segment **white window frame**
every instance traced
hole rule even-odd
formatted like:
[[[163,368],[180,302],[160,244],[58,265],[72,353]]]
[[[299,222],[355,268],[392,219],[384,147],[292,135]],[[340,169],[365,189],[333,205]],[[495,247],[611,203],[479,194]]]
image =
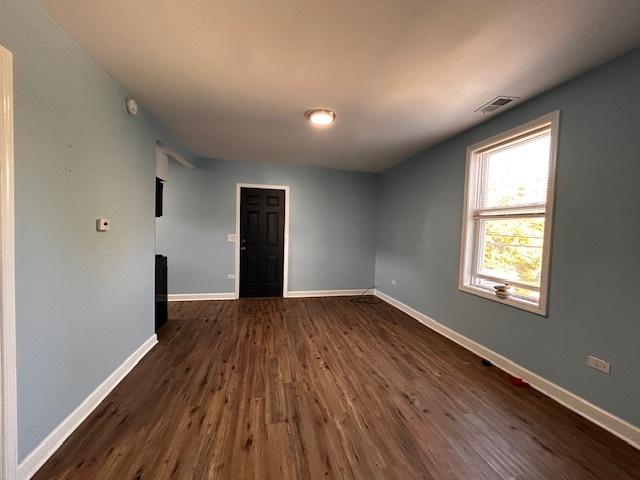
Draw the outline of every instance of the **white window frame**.
[[[554,111],[525,124],[472,145],[467,148],[464,207],[462,227],[459,281],[459,290],[534,313],[546,316],[548,309],[548,291],[553,222],[556,162],[559,116],[559,111]],[[523,217],[545,216],[541,278],[538,302],[514,295],[505,299],[498,298],[494,292],[474,284],[475,278],[481,278],[501,284],[502,279],[477,273],[478,265],[477,253],[480,245],[479,230],[480,220],[488,218],[514,218]],[[551,148],[549,162],[549,173],[546,203],[542,205],[533,205],[495,209],[479,210],[478,205],[478,167],[481,155],[491,149],[546,128],[550,128],[551,138]],[[518,282],[508,281],[514,286],[519,286]],[[529,289],[532,287],[521,285]]]

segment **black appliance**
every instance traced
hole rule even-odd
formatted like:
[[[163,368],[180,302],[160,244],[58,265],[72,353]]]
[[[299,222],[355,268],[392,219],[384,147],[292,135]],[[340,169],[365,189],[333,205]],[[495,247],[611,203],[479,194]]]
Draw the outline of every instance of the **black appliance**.
[[[168,317],[168,289],[167,278],[168,274],[167,263],[167,257],[162,255],[155,255],[155,329],[156,333],[167,321]]]
[[[160,218],[163,214],[163,182],[160,178],[156,177],[156,191],[155,212],[155,216]]]

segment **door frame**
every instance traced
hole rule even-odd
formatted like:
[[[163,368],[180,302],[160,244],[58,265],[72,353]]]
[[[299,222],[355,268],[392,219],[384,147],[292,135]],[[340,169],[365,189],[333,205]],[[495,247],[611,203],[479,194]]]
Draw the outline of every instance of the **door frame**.
[[[0,357],[1,374],[0,383],[0,425],[2,432],[0,436],[0,477],[10,480],[15,479],[17,474],[17,400],[15,310],[15,261],[14,216],[14,162],[13,87],[13,57],[11,52],[0,45],[0,340],[2,351]]]
[[[284,191],[285,202],[284,241],[283,274],[283,290],[282,294],[284,298],[288,297],[288,276],[289,254],[289,225],[290,211],[289,192],[289,185],[252,184],[248,183],[236,183],[236,218],[235,241],[235,282],[234,299],[240,298],[240,220],[241,198],[241,188],[248,188],[280,190]]]

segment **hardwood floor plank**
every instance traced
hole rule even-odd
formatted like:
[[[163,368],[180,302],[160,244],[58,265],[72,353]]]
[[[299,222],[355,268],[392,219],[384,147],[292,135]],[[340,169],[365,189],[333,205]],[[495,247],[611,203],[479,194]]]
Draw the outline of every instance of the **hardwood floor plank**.
[[[245,299],[237,301],[178,302],[170,304],[170,317],[158,344],[111,393],[33,478],[38,479],[350,479],[621,480],[640,479],[640,452],[531,388],[514,387],[502,371],[481,366],[479,358],[385,303],[359,304],[346,297],[287,299]]]

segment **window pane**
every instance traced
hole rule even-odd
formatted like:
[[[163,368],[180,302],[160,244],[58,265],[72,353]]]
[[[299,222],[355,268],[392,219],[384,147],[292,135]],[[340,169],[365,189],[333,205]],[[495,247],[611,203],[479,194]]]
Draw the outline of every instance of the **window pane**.
[[[510,281],[518,282],[539,287],[541,273],[544,230],[544,217],[531,218],[481,220],[479,226],[480,240],[479,267],[480,273]]]
[[[545,204],[546,200],[549,170],[551,135],[549,130],[545,133],[526,138],[493,151],[481,154],[480,167],[480,197],[479,208],[488,208],[536,204]]]
[[[539,296],[539,291],[535,291],[527,289],[521,288],[514,288],[513,293],[515,294],[514,295],[537,301],[539,300],[540,294]]]

